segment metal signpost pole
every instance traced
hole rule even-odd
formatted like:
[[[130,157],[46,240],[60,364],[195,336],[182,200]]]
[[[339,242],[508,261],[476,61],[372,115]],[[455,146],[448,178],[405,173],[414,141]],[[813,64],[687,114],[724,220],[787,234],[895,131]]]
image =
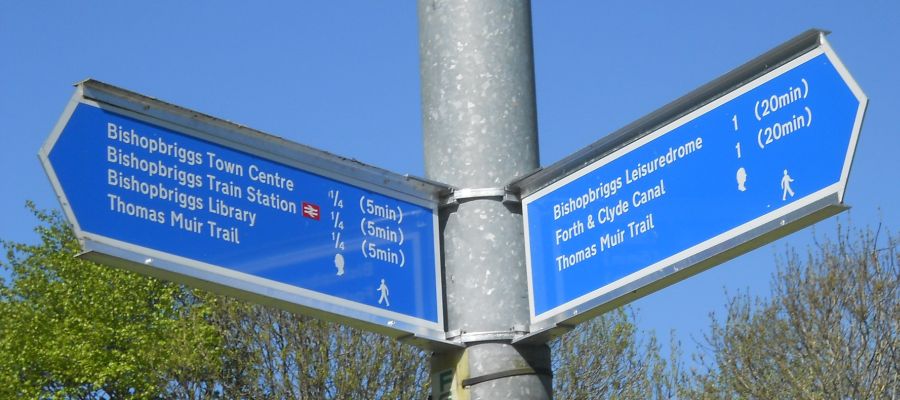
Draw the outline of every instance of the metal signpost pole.
[[[846,209],[843,197],[868,100],[825,39],[826,31],[810,30],[549,167],[539,170],[530,5],[528,0],[418,0],[426,179],[396,174],[94,80],[82,81],[39,154],[86,259],[376,332],[437,352],[432,360],[432,399],[550,399],[552,375],[548,340],[585,321]]]
[[[512,339],[525,333],[529,320],[521,207],[517,195],[507,192],[505,184],[538,168],[538,156],[530,4],[527,0],[492,0],[464,1],[420,0],[418,4],[426,175],[430,179],[447,183],[457,188],[441,212],[444,255],[448,339],[464,343],[465,350],[437,354],[432,364],[434,398],[486,398],[547,399],[551,397],[550,353],[546,345],[511,345]]]

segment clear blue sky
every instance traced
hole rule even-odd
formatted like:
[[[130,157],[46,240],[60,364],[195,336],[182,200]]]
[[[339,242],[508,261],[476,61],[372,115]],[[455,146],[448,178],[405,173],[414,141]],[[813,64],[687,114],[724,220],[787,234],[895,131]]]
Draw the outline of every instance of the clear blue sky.
[[[0,239],[33,242],[36,238],[31,229],[36,222],[23,206],[29,198],[45,209],[59,206],[35,155],[73,93],[72,84],[89,77],[400,173],[423,176],[423,169],[415,2],[336,1],[326,2],[122,2],[118,1],[54,2],[3,1],[0,5],[0,76],[3,84],[0,102],[0,180],[5,188],[0,199]],[[831,30],[830,42],[870,99],[845,201],[854,209],[840,218],[858,225],[884,223],[900,229],[900,176],[896,153],[900,147],[896,117],[900,108],[900,3],[893,1],[761,1],[745,2],[662,2],[534,1],[533,14],[541,156],[542,165],[548,165],[812,27]],[[746,289],[755,294],[767,294],[774,256],[787,245],[805,247],[812,242],[809,228],[636,302],[641,327],[665,335],[673,328],[685,342],[701,337],[708,324],[708,312],[722,310],[726,293]],[[837,222],[832,218],[813,227],[820,234],[833,234]]]

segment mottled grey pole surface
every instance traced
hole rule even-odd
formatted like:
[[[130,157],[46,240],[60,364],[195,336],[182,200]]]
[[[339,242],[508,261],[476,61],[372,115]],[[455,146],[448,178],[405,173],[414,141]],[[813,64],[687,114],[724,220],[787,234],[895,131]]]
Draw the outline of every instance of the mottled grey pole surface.
[[[539,166],[538,153],[530,4],[527,0],[419,0],[419,29],[426,177],[463,189],[501,189],[514,178],[532,171]],[[521,206],[514,202],[501,202],[502,197],[467,197],[467,193],[498,193],[494,191],[462,191],[457,192],[458,203],[443,209],[442,217],[448,331],[451,336],[466,342],[465,358],[455,354],[437,355],[464,360],[456,372],[458,381],[469,381],[468,394],[474,399],[550,399],[549,350],[544,346],[519,347],[508,344],[515,334],[526,329],[529,319]]]

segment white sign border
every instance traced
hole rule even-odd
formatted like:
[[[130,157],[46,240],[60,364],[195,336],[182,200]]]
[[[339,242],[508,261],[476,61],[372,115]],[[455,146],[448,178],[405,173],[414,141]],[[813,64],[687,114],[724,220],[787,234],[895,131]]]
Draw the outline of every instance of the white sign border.
[[[275,305],[308,314],[322,314],[327,319],[382,333],[392,333],[397,337],[407,337],[411,343],[425,347],[436,346],[460,346],[446,340],[444,313],[439,222],[439,203],[428,193],[416,194],[414,189],[398,191],[366,181],[327,171],[320,165],[309,165],[287,158],[282,154],[276,154],[202,130],[167,121],[164,116],[173,112],[162,108],[170,105],[160,102],[149,107],[163,116],[141,112],[130,104],[136,100],[123,98],[121,104],[113,104],[85,96],[85,85],[98,84],[90,89],[115,98],[117,88],[107,91],[103,83],[87,81],[79,85],[38,154],[40,160],[63,210],[85,252],[82,256],[88,260],[111,262],[118,267],[176,282],[185,278],[194,283],[208,283],[201,286],[205,289],[227,294],[248,294],[252,297],[271,299]],[[49,155],[77,107],[82,104],[102,109],[168,129],[172,131],[242,152],[292,168],[312,173],[393,198],[422,206],[431,210],[432,218],[437,321],[421,319],[239,272],[234,270],[124,242],[83,230],[79,224],[49,160]],[[396,331],[401,331],[428,341],[416,340]],[[352,169],[361,169],[367,167],[353,161]],[[198,113],[174,107],[187,114],[187,118]],[[211,131],[221,130],[220,126],[210,127]],[[240,132],[228,132],[239,137]],[[148,98],[146,102],[158,102]],[[157,274],[151,268],[160,269]],[[379,169],[375,174],[385,173]],[[201,127],[204,121],[197,121]],[[250,141],[257,138],[245,138]]]
[[[694,110],[615,151],[610,154],[523,198],[523,223],[525,228],[526,266],[531,326],[532,333],[550,328],[560,322],[590,310],[578,310],[589,302],[658,273],[671,266],[737,238],[741,237],[765,225],[797,212],[833,195],[837,195],[838,202],[842,202],[851,164],[868,99],[823,36],[819,46],[804,53],[798,57],[756,78],[744,85]],[[822,54],[827,56],[859,102],[859,106],[841,174],[840,181],[739,226],[634,272],[626,276],[542,313],[535,315],[533,270],[530,245],[528,205],[544,196],[605,165],[730,101],[776,78],[798,66]],[[591,309],[613,302],[624,294],[590,305]],[[665,277],[661,277],[640,286],[647,286]]]

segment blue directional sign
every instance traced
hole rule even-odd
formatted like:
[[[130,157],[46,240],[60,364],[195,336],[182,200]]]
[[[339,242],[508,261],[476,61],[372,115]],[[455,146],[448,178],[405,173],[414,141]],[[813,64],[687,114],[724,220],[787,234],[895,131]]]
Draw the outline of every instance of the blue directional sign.
[[[379,330],[401,330],[425,337],[443,338],[442,299],[437,232],[437,187],[349,161],[90,80],[82,84],[41,153],[47,171],[86,250],[123,261],[131,269],[190,283],[200,282],[225,291],[246,294],[278,304],[290,304],[320,314],[348,317]]]
[[[708,268],[717,256],[734,257],[734,247],[743,252],[774,238],[764,234],[796,221],[807,225],[818,219],[805,218],[822,209],[824,203],[840,205],[867,100],[823,38],[820,46],[712,100],[632,141],[616,144],[608,154],[524,198],[530,296],[534,331],[607,304],[617,305],[696,273],[690,267]],[[790,230],[800,229],[795,223]]]

